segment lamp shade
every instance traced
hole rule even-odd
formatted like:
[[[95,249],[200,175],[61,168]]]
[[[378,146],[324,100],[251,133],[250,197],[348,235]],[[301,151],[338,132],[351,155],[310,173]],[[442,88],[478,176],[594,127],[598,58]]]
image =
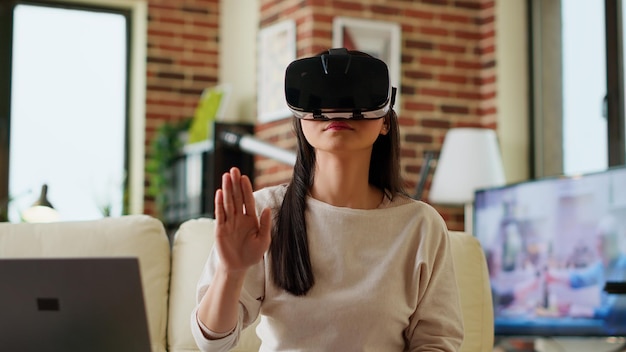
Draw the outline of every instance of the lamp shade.
[[[448,131],[445,137],[433,178],[428,200],[434,203],[459,205],[472,203],[474,199],[474,193],[477,189],[505,185],[505,179],[500,152],[495,131],[490,129],[478,128],[453,128]]]

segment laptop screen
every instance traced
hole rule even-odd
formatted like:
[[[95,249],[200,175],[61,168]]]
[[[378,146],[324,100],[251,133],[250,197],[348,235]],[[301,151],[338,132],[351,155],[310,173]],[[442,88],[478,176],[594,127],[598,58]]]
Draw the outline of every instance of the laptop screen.
[[[150,352],[150,340],[138,262],[138,258],[22,258],[18,259],[0,259],[0,332],[0,346],[8,351],[117,351]]]

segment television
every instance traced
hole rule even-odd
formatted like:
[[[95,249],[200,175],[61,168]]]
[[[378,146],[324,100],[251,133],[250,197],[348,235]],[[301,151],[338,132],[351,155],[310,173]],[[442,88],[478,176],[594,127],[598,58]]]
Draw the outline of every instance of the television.
[[[566,337],[571,336],[626,336],[626,295],[604,287],[620,287],[626,280],[626,166],[583,175],[544,178],[475,191],[473,232],[481,244],[487,260],[492,291],[496,336]]]

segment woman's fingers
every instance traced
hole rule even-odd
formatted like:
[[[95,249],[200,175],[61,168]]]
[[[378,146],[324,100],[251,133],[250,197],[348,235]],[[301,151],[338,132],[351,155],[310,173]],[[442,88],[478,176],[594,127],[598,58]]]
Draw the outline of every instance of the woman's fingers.
[[[218,225],[221,225],[225,223],[224,201],[223,196],[223,191],[220,189],[218,189],[215,194],[214,203],[214,209],[216,221]]]
[[[254,200],[253,191],[250,179],[245,175],[241,177],[241,187],[244,211],[245,211],[245,215],[256,217],[255,201]]]
[[[230,169],[230,176],[232,187],[232,192],[233,202],[235,214],[243,213],[243,199],[241,185],[241,174],[238,168],[234,167]]]
[[[224,173],[222,176],[222,188],[224,213],[225,217],[224,216],[224,221],[228,221],[229,216],[231,216],[234,212],[234,206],[232,184],[231,178],[229,173]]]
[[[222,175],[222,186],[219,199],[216,191],[215,205],[216,219],[218,215],[217,212],[221,210],[221,217],[222,223],[234,220],[238,214],[249,215],[256,217],[255,204],[253,195],[253,191],[250,179],[245,175],[242,176],[238,168],[232,167],[230,171]],[[218,204],[218,199],[221,200],[221,204]]]

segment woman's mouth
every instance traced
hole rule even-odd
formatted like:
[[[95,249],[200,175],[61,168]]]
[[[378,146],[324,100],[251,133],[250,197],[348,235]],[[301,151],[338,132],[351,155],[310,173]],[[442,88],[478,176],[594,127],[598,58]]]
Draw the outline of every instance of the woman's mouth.
[[[351,130],[353,129],[348,123],[344,122],[332,122],[328,124],[324,130],[326,131],[329,130]]]

